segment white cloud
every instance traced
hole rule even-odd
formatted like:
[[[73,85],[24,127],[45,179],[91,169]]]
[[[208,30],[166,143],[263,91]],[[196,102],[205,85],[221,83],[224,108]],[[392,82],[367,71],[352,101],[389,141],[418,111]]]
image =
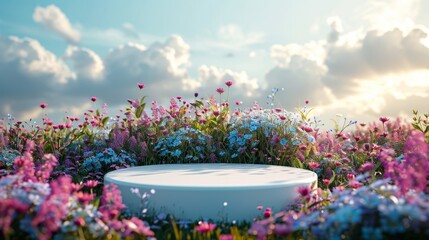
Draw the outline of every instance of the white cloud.
[[[415,29],[406,34],[399,29],[395,29],[382,33],[375,31],[366,32],[368,33],[354,45],[348,44],[339,44],[327,47],[327,54],[325,62],[328,69],[328,73],[323,79],[324,83],[336,92],[338,96],[347,94],[356,89],[356,84],[362,79],[377,79],[387,74],[397,74],[424,69],[429,69],[429,48],[423,45],[421,40],[427,37],[428,34],[419,29]]]
[[[266,75],[267,86],[270,86],[280,88],[285,88],[284,92],[279,93],[276,97],[275,104],[288,109],[292,111],[294,107],[303,106],[305,101],[309,100],[314,104],[324,104],[330,100],[329,91],[326,90],[320,79],[325,75],[326,70],[315,61],[311,59],[308,55],[293,54],[292,56],[287,55],[287,65],[279,65],[271,69]],[[279,48],[273,48],[271,53],[278,57],[279,55],[274,52]]]
[[[128,36],[135,39],[140,39],[141,37],[140,33],[136,30],[133,24],[126,22],[122,24],[123,30],[123,32]]]
[[[265,41],[265,34],[262,32],[247,32],[243,31],[241,27],[237,25],[233,24],[229,24],[220,26],[215,34],[211,34],[208,38],[203,38],[194,43],[193,48],[195,49],[207,51],[220,50],[228,51],[228,53],[232,52],[241,51],[248,51],[250,47],[254,45],[259,44]]]
[[[412,108],[422,109],[422,104],[418,101],[427,101],[429,94],[429,49],[425,42],[429,41],[427,28],[421,25],[406,29],[402,28],[390,29],[385,28],[381,29],[371,28],[371,30],[360,29],[343,33],[341,18],[333,17],[327,20],[331,30],[326,41],[315,41],[303,44],[272,45],[271,56],[277,65],[266,74],[266,79],[269,86],[284,87],[285,91],[278,97],[279,104],[302,105],[301,101],[308,97],[316,107],[317,113],[330,114],[337,112],[347,113],[356,119],[365,116],[396,115],[410,113]]]
[[[45,8],[37,6],[33,14],[33,20],[38,23],[44,26],[58,34],[69,42],[75,44],[79,42],[80,38],[80,32],[74,29],[66,15],[61,11],[61,9],[54,5],[50,5]]]
[[[290,44],[284,45],[276,44],[271,47],[271,56],[277,65],[284,68],[288,67],[291,61],[294,56],[298,56],[316,63],[319,67],[323,67],[326,53],[324,46],[325,42],[323,41],[316,41],[303,44]]]
[[[102,60],[96,53],[89,49],[85,48],[81,48],[74,46],[69,46],[66,51],[64,59],[71,61],[73,65],[75,73],[76,73],[78,78],[81,78],[95,80],[101,80],[103,76],[104,72],[104,64]]]
[[[11,74],[15,73],[36,76],[39,78],[46,78],[42,81],[65,84],[68,80],[77,78],[76,77],[62,60],[57,58],[54,54],[43,48],[38,41],[28,38],[21,39],[13,36],[6,38],[0,37],[0,62],[6,72]],[[8,70],[5,66],[8,66]]]
[[[259,87],[258,80],[249,76],[245,71],[238,72],[228,69],[224,69],[213,66],[202,65],[199,69],[199,73],[198,80],[196,80],[199,84],[196,86],[201,86],[205,89],[198,89],[203,95],[207,96],[214,93],[217,88],[221,87],[226,88],[225,81],[229,80],[233,81],[234,93],[230,93],[237,99],[241,99],[252,98],[259,96]]]
[[[39,103],[48,101],[49,100],[58,101],[60,94],[57,94],[58,90],[63,89],[70,81],[75,79],[76,75],[71,71],[63,61],[41,46],[39,42],[33,39],[26,38],[22,39],[15,37],[9,37],[5,38],[0,35],[0,72],[2,72],[0,94],[0,101],[4,107],[0,113],[3,115],[15,111],[27,110],[39,105]]]
[[[343,30],[341,19],[337,16],[332,16],[334,17],[329,17],[327,20],[327,22],[331,29],[331,31],[328,37],[328,42],[330,43],[334,43],[338,41],[339,35]]]
[[[156,42],[147,47],[141,44],[135,43],[129,43],[118,46],[110,50],[102,60],[102,64],[104,66],[103,77],[98,81],[87,81],[83,78],[79,78],[77,81],[70,84],[67,90],[67,95],[76,95],[87,98],[90,96],[97,96],[101,100],[112,106],[125,103],[127,98],[134,98],[143,92],[137,88],[138,81],[147,85],[143,91],[151,99],[156,99],[164,102],[171,97],[184,90],[182,83],[185,79],[189,78],[187,70],[190,65],[189,54],[189,45],[179,36],[172,36],[163,42]],[[92,57],[90,61],[95,62]],[[101,66],[98,62],[96,66]],[[87,58],[88,52],[85,52]]]
[[[392,0],[388,1],[378,0],[367,0],[362,9],[360,9],[360,17],[365,21],[371,29],[375,29],[379,31],[385,31],[393,29],[393,28],[408,29],[414,26],[414,20],[418,14],[420,10],[420,0]]]

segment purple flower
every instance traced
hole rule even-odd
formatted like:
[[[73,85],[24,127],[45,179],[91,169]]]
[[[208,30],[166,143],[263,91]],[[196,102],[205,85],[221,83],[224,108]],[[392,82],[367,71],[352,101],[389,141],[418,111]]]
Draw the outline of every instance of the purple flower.
[[[125,207],[122,203],[122,199],[120,190],[119,190],[115,184],[109,184],[104,186],[99,209],[103,216],[103,220],[108,221],[112,219],[116,219],[120,214],[121,210]]]
[[[360,168],[358,169],[362,172],[367,172],[373,170],[374,166],[375,165],[371,162],[367,162],[367,163],[362,164]]]

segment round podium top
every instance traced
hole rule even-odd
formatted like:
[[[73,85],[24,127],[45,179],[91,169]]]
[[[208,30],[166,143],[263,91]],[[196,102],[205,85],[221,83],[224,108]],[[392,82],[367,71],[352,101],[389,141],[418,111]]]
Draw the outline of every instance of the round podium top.
[[[317,180],[317,176],[314,172],[303,169],[289,167],[268,165],[244,164],[167,164],[163,165],[153,165],[127,168],[113,171],[106,174],[105,179],[106,182],[135,187],[141,187],[159,189],[179,188],[206,189],[227,188],[236,189],[251,188],[255,189],[260,188],[266,188],[311,183]]]

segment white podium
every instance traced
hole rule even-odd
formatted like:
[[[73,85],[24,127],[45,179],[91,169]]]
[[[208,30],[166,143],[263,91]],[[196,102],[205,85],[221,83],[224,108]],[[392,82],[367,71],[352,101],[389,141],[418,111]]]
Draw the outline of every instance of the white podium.
[[[133,213],[140,214],[142,209],[141,201],[135,194],[131,192],[131,188],[139,188],[141,193],[154,189],[156,193],[149,198],[148,209],[158,213],[172,214],[176,219],[198,220],[203,219],[235,221],[250,220],[262,213],[256,206],[271,207],[274,213],[287,207],[298,195],[296,188],[302,186],[315,187],[317,183],[317,176],[313,171],[288,167],[268,165],[240,164],[168,164],[166,165],[155,165],[127,168],[114,171],[107,173],[104,178],[105,184],[113,183],[117,185],[121,191],[123,202]]]

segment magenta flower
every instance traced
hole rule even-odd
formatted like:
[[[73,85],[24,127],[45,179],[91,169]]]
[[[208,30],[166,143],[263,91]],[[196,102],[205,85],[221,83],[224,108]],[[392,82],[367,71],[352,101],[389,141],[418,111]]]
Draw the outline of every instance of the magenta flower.
[[[349,186],[352,188],[356,189],[361,187],[362,185],[360,182],[353,180],[349,182]]]
[[[386,150],[381,152],[380,155],[385,170],[384,173],[384,177],[392,179],[396,185],[400,188],[400,193],[404,194],[411,190],[418,192],[429,192],[429,188],[427,185],[427,180],[429,177],[429,144],[425,142],[425,137],[423,133],[416,131],[412,131],[406,141],[405,146],[403,160],[401,161],[395,158],[393,150]]]
[[[85,221],[84,218],[80,217],[76,219],[72,222],[77,226],[80,227],[85,225]]]
[[[300,127],[302,130],[308,133],[313,132],[313,129],[311,127],[307,126],[304,126],[304,125]]]
[[[144,84],[140,83],[137,84],[137,85],[139,89],[142,89],[146,86]]]
[[[380,117],[379,119],[383,124],[388,121],[390,120],[386,117]]]
[[[195,231],[198,232],[202,233],[206,233],[210,231],[213,231],[215,229],[215,225],[211,223],[206,222],[202,222],[197,226],[195,227]]]
[[[90,180],[86,182],[83,184],[87,187],[92,188],[96,187],[99,183],[97,180]]]
[[[266,208],[263,214],[263,217],[266,218],[270,218],[272,215],[272,209],[270,208]]]
[[[308,164],[311,169],[318,169],[320,165],[319,163],[312,161],[313,162],[309,162]]]
[[[224,89],[222,88],[217,88],[217,90],[216,91],[220,94],[224,93]]]
[[[49,105],[46,103],[41,103],[40,106],[43,110],[45,108]]]
[[[22,202],[17,198],[2,198],[4,199],[0,199],[0,231],[4,233],[3,234],[7,236],[13,229],[12,228],[12,224],[17,215],[20,214],[27,212],[27,211],[29,207],[28,205]]]
[[[374,164],[372,162],[369,162],[362,164],[360,168],[359,169],[360,171],[365,172],[371,171],[374,168]]]
[[[302,187],[298,187],[297,190],[301,197],[304,198],[309,196],[311,192],[311,189],[309,187],[305,186],[300,186]]]
[[[330,181],[329,179],[323,179],[322,181],[325,185],[329,185]]]
[[[92,97],[89,99],[93,102],[96,102],[97,100],[97,98],[93,96],[94,97]]]
[[[233,82],[229,80],[230,81],[226,81],[225,84],[229,87],[231,87],[233,83]]]
[[[84,192],[76,192],[78,193],[74,193],[74,195],[78,201],[84,205],[88,204],[91,201],[95,198],[95,195],[93,194],[88,193]]]
[[[103,220],[107,221],[119,217],[121,210],[125,207],[122,203],[122,198],[120,190],[119,190],[115,184],[109,184],[104,186],[99,209],[103,216]]]
[[[219,236],[219,240],[234,240],[234,236],[231,234],[222,234]]]

